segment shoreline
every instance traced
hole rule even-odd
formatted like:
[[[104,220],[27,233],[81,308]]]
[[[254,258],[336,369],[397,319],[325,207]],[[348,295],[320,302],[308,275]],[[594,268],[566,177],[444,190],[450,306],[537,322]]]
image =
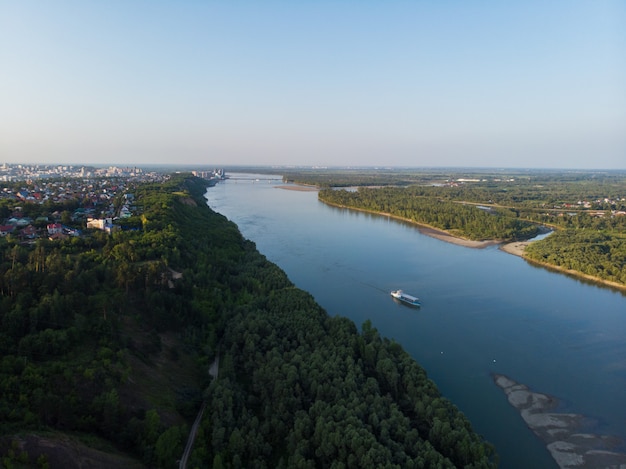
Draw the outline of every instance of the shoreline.
[[[444,230],[425,224],[416,222],[412,220],[387,213],[357,208],[321,201],[330,206],[384,216],[409,223],[415,226],[423,234],[437,239],[446,242],[474,249],[481,249],[490,246],[498,245],[500,250],[509,254],[517,256],[532,264],[539,266],[580,279],[585,280],[622,291],[626,291],[626,285],[585,274],[581,272],[542,262],[531,259],[524,255],[525,248],[534,241],[527,240],[523,241],[506,242],[501,240],[492,240],[476,241],[463,238],[454,235]]]
[[[609,287],[617,289],[623,292],[626,292],[626,285],[592,276],[584,273],[548,263],[538,261],[529,258],[522,254],[521,257],[528,262],[537,266],[543,267],[549,270],[552,270],[558,273],[562,273],[580,280],[585,280],[592,283],[597,283]]]
[[[520,257],[525,258],[524,253],[525,248],[532,242],[530,241],[515,241],[517,242],[503,243],[500,245],[499,249],[507,253]]]
[[[558,273],[562,273],[580,280],[585,280],[595,284],[599,284],[620,290],[621,291],[626,291],[626,285],[592,276],[584,273],[559,266],[535,260],[530,258],[525,255],[524,250],[532,241],[518,241],[514,242],[501,244],[499,249],[505,252],[522,258],[529,263],[551,270]]]
[[[476,249],[481,249],[489,246],[501,244],[502,240],[486,240],[480,241],[472,240],[453,235],[447,231],[432,226],[424,223],[420,223],[413,220],[388,213],[346,206],[327,202],[321,200],[324,204],[335,207],[349,210],[353,210],[386,217],[406,222],[417,227],[418,230],[423,234],[449,243]]]
[[[424,224],[422,224],[406,219],[389,215],[392,218],[398,218],[408,222],[417,226],[418,229],[421,233],[445,242],[475,249],[482,249],[488,246],[498,245],[503,242],[499,240],[489,240],[477,241],[455,236],[446,231]]]
[[[320,191],[318,190],[320,189],[315,186],[297,185],[279,185],[281,186],[276,186],[276,188],[285,190],[289,190],[303,192],[309,192]]]

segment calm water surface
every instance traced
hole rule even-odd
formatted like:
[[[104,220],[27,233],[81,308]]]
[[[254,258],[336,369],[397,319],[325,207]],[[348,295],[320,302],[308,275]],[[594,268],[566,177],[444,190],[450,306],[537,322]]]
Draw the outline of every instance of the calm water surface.
[[[421,234],[414,226],[387,218],[330,207],[317,200],[317,193],[281,189],[281,178],[264,175],[233,175],[231,179],[207,190],[208,206],[235,222],[245,237],[255,242],[259,251],[283,269],[297,286],[311,293],[330,315],[347,316],[359,326],[368,318],[382,334],[399,342],[426,370],[442,392],[468,416],[476,430],[497,446],[503,468],[557,467],[542,444],[526,426],[516,409],[509,405],[503,392],[492,381],[491,373],[501,373],[536,390],[559,398],[563,411],[583,414],[594,420],[590,431],[626,437],[626,295],[539,268],[493,247],[477,250],[449,244]],[[422,299],[422,308],[416,310],[394,303],[388,291],[400,288]]]

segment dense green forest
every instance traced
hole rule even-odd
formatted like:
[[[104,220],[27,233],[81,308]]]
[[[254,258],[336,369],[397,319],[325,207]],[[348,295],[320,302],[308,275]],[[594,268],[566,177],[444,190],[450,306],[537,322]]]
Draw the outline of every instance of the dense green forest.
[[[467,419],[440,394],[424,372],[398,344],[381,337],[368,322],[360,331],[347,319],[328,316],[308,294],[294,287],[283,272],[259,253],[253,243],[242,238],[236,226],[205,206],[203,180],[178,174],[166,182],[140,185],[133,190],[139,213],[124,222],[126,228],[109,235],[99,231],[86,231],[83,236],[54,241],[40,239],[28,244],[9,237],[0,239],[0,450],[4,467],[78,467],[87,459],[93,467],[172,467],[182,455],[190,425],[203,401],[207,405],[188,467],[495,467],[494,448],[473,432]],[[217,355],[220,359],[219,378],[212,381],[206,371]],[[67,448],[81,447],[82,460],[72,459]]]
[[[418,223],[429,225],[447,231],[457,236],[475,240],[498,239],[504,240],[525,239],[536,235],[539,231],[538,225],[520,219],[515,212],[501,208],[492,208],[486,209],[429,196],[422,195],[422,189],[413,187],[405,188],[360,188],[356,191],[326,189],[319,192],[319,199],[327,203],[350,208],[362,209],[380,213],[386,213]]]
[[[529,244],[524,253],[525,257],[538,262],[581,273],[586,275],[626,286],[626,233],[620,232],[609,232],[591,229],[568,229],[566,230],[559,230],[543,240]]]

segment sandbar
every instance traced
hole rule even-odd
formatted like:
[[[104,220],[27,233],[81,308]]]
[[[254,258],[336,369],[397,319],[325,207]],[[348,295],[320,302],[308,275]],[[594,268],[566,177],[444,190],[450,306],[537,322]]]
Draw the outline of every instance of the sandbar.
[[[579,468],[595,468],[626,467],[626,454],[618,451],[625,444],[622,440],[613,436],[596,434],[584,431],[590,420],[581,414],[558,412],[559,401],[555,397],[530,390],[526,385],[519,383],[504,375],[494,373],[493,378],[496,385],[504,391],[510,404],[519,411],[526,424],[546,445],[549,452],[560,468],[566,469]]]

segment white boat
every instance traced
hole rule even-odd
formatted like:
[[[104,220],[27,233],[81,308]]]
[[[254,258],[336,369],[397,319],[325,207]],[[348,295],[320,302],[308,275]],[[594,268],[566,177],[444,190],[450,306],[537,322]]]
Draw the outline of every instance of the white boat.
[[[421,304],[418,298],[414,296],[405,293],[401,290],[390,291],[391,296],[395,299],[412,306],[420,306]]]

